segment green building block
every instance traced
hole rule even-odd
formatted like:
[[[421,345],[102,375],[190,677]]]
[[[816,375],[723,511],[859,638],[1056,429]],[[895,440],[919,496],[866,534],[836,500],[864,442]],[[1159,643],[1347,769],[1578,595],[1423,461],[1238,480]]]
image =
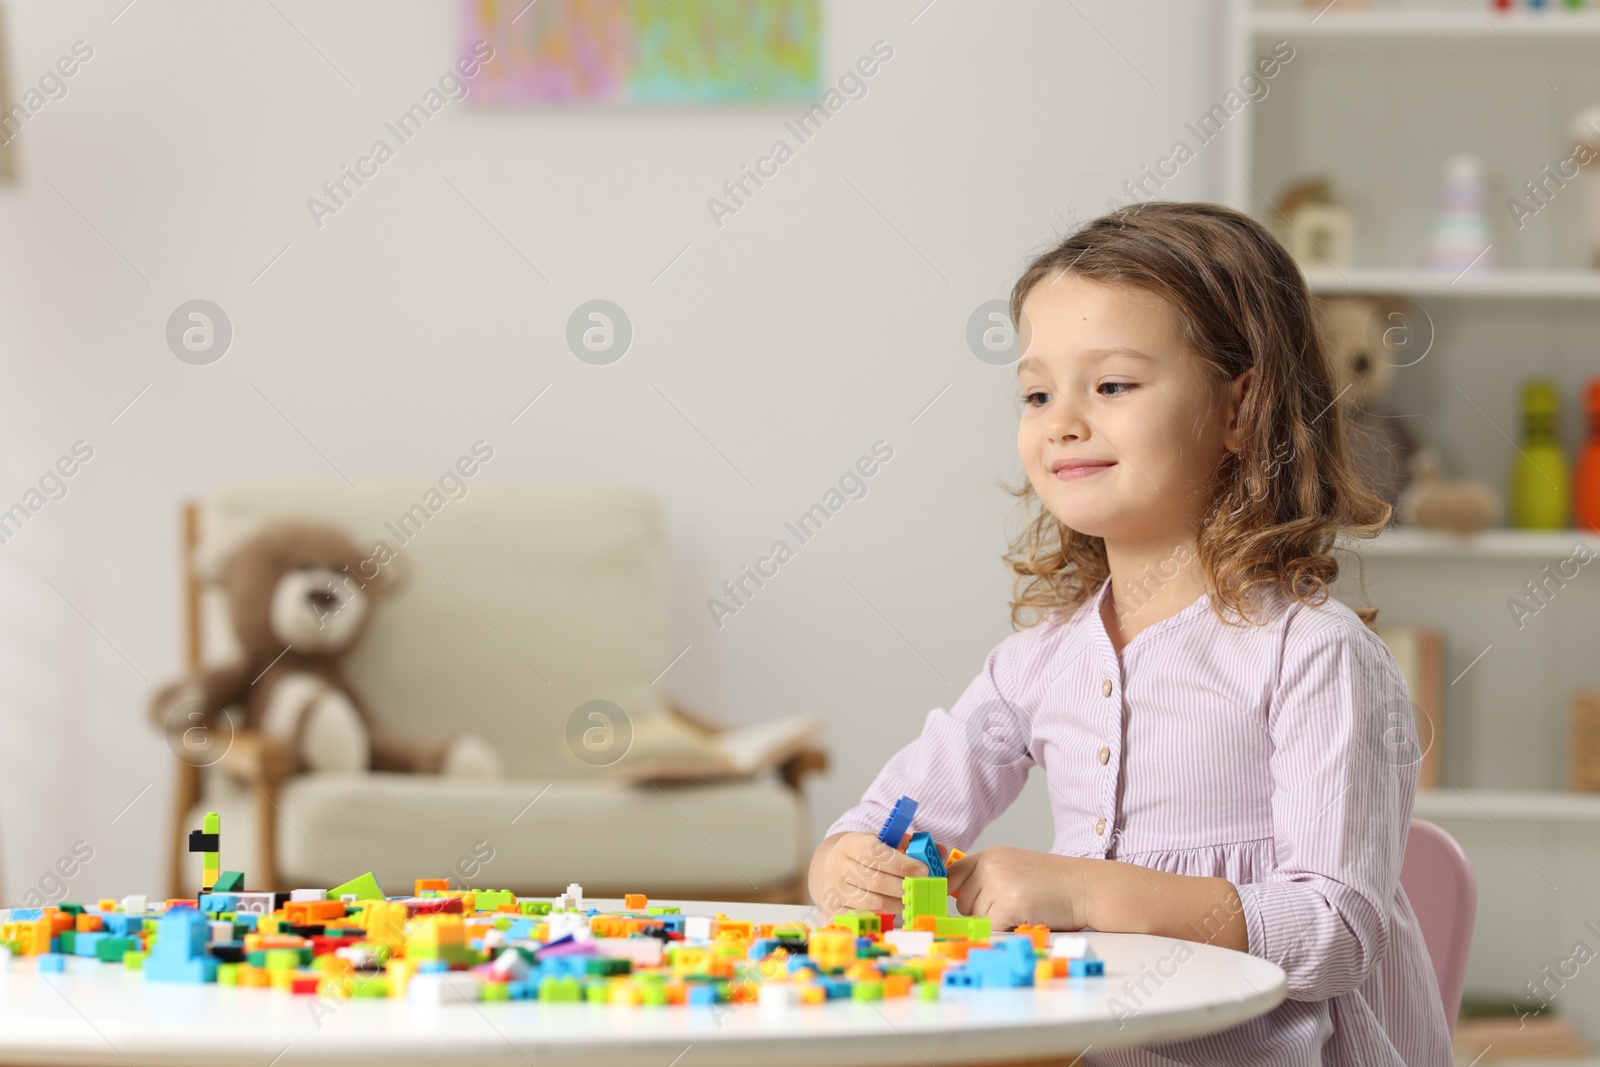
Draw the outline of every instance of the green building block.
[[[264,951],[264,967],[268,970],[297,970],[302,964],[302,950],[291,948],[273,948]]]
[[[509,985],[504,982],[488,982],[483,984],[481,992],[481,999],[488,1001],[510,1001]]]
[[[938,1000],[940,991],[938,982],[924,980],[915,984],[915,996],[921,1000]]]
[[[534,915],[549,915],[553,904],[548,901],[520,901],[519,906],[520,913],[525,916]]]
[[[420,960],[429,959],[440,959],[452,964],[459,964],[473,966],[481,962],[481,954],[468,945],[452,945],[450,946],[410,946],[407,950],[407,957]]]
[[[75,944],[76,932],[72,930],[65,930],[56,936],[57,950],[62,954],[70,956],[75,953]]]
[[[575,1002],[583,1000],[583,988],[575,977],[565,976],[561,977],[545,977],[538,986],[538,1000],[550,1002]]]
[[[219,986],[238,986],[238,974],[241,964],[228,962],[218,964],[216,980]]]
[[[130,951],[123,954],[122,961],[123,965],[126,969],[136,971],[142,969],[142,965],[148,953],[144,951]]]
[[[646,915],[681,914],[681,908],[677,906],[648,906],[646,909]]]
[[[903,925],[909,926],[914,919],[921,915],[946,916],[948,909],[948,878],[908,877],[903,879]]]
[[[351,986],[351,996],[366,998],[380,998],[389,996],[389,979],[383,975],[374,976],[357,976],[353,978]]]
[[[107,937],[96,943],[95,948],[97,958],[104,962],[114,963],[121,962],[127,952],[138,950],[140,943],[137,938],[121,937]]]
[[[327,899],[338,900],[345,894],[353,894],[357,900],[385,900],[384,895],[372,872],[368,872],[327,891]]]
[[[851,997],[856,1000],[883,1000],[883,982],[875,980],[861,980],[854,983],[851,990]]]
[[[85,908],[82,904],[63,902],[55,906],[59,911],[76,916],[85,912]]]
[[[478,911],[497,911],[500,906],[513,904],[517,902],[514,892],[503,890],[480,890],[475,892],[475,904]]]
[[[876,913],[865,910],[838,913],[831,918],[833,924],[850,930],[855,937],[881,934],[881,919]]]
[[[242,872],[224,871],[219,876],[211,890],[212,893],[233,893],[242,892],[244,888],[244,876]]]
[[[972,941],[989,941],[991,933],[991,922],[987,916],[938,916],[936,920],[935,937],[950,937],[963,936]]]

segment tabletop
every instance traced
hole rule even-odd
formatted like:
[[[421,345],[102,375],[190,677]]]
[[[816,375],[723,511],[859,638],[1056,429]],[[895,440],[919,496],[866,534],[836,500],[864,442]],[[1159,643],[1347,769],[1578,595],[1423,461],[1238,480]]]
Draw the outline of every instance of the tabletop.
[[[526,1001],[448,1003],[430,1007],[396,999],[354,999],[312,1011],[313,997],[266,989],[148,982],[120,965],[70,959],[65,973],[40,974],[34,960],[18,959],[0,977],[0,1063],[115,1065],[127,1067],[197,1063],[268,1067],[353,1063],[377,1058],[388,1067],[465,1062],[484,1065],[577,1064],[596,1067],[698,1067],[702,1065],[935,1065],[1023,1060],[1067,1064],[1081,1052],[1199,1036],[1229,1027],[1270,1011],[1285,997],[1285,973],[1266,960],[1214,946],[1141,935],[1086,932],[1090,945],[1105,963],[1105,977],[1058,980],[1048,986],[1012,989],[942,988],[939,999],[837,1000],[797,1007],[758,1003],[644,1006]],[[687,915],[726,915],[760,923],[802,920],[820,926],[826,919],[809,906],[651,899],[651,905],[677,906]],[[585,899],[584,906],[620,911],[621,899]]]

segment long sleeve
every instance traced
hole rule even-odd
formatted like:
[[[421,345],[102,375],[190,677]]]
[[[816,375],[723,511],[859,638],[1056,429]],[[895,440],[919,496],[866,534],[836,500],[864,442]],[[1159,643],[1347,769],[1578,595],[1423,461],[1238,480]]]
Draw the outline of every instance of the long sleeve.
[[[842,814],[827,830],[827,835],[842,831],[879,832],[896,801],[904,794],[919,802],[913,829],[930,831],[937,842],[968,850],[984,827],[1005,810],[1019,794],[1034,763],[1031,745],[1032,713],[1021,704],[1012,658],[1029,631],[1010,635],[988,654],[983,669],[948,712],[937,707],[928,713],[921,734],[898,751],[876,776],[859,803]]]
[[[1367,628],[1352,621],[1319,625],[1285,637],[1283,663],[1267,720],[1271,741],[1271,823],[1278,868],[1266,880],[1238,886],[1251,952],[1284,968],[1291,1000],[1321,1000],[1351,992],[1377,967],[1389,943],[1391,917],[1420,761],[1406,682],[1387,647]]]

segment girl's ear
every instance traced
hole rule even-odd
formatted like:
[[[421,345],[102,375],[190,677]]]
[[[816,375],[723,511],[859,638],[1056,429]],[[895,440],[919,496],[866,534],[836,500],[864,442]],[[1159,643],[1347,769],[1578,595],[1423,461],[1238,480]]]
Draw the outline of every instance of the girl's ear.
[[[1228,421],[1224,433],[1224,444],[1227,450],[1236,454],[1241,451],[1238,422],[1244,399],[1251,385],[1255,367],[1250,367],[1240,374],[1228,385]]]

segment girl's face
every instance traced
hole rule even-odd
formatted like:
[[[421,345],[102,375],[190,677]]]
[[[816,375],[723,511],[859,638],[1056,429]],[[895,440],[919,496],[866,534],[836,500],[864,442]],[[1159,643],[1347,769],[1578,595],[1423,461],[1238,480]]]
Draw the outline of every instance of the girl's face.
[[[1024,300],[1019,327],[1019,383],[1023,402],[1018,439],[1019,456],[1044,507],[1070,529],[1128,546],[1168,551],[1193,535],[1210,502],[1215,471],[1226,450],[1237,449],[1236,414],[1250,371],[1230,384],[1219,383],[1181,341],[1174,311],[1158,297],[1134,286],[1107,284],[1064,273],[1038,282]]]

